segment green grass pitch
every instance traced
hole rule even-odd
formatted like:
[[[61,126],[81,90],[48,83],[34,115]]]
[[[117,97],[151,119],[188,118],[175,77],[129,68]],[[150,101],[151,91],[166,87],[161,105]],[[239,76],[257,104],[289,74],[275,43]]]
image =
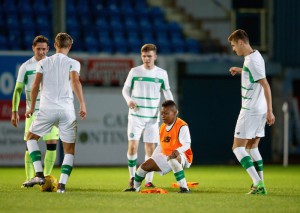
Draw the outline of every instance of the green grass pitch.
[[[40,192],[38,186],[31,188],[20,188],[21,184],[25,179],[24,168],[0,168],[0,212],[117,212],[136,212],[140,213],[149,212],[153,213],[160,212],[219,212],[223,213],[228,212],[284,212],[288,213],[293,212],[300,212],[300,166],[290,166],[286,169],[281,166],[265,166],[265,182],[269,194],[265,196],[261,195],[246,195],[251,185],[251,181],[246,172],[241,166],[235,166],[193,166],[189,169],[185,170],[186,177],[188,181],[199,182],[199,186],[192,189],[192,193],[188,194],[177,194],[178,189],[171,188],[171,183],[175,182],[174,175],[170,173],[162,177],[157,174],[154,177],[154,182],[156,186],[168,190],[169,194],[150,194],[126,193],[121,191],[128,186],[128,172],[126,167],[122,167],[78,168],[74,168],[67,186],[67,192],[63,194],[44,192]],[[55,168],[52,174],[59,179],[59,169]]]

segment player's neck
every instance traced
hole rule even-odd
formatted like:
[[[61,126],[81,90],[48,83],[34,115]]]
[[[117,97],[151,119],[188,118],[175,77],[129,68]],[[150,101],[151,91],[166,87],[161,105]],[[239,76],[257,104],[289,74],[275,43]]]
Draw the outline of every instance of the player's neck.
[[[245,56],[247,56],[255,52],[255,49],[254,51],[250,45],[245,49],[244,57]]]
[[[156,65],[148,66],[144,65],[144,67],[143,65],[144,69],[148,70],[152,70],[155,66]]]
[[[56,53],[60,53],[66,55],[68,55],[69,51],[69,49],[65,48],[59,48],[61,49],[56,49]]]

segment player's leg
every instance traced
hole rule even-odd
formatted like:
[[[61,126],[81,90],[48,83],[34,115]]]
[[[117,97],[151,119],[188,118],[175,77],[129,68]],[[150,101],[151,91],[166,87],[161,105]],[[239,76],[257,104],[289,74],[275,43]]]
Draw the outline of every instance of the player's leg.
[[[134,181],[134,187],[130,187],[130,188],[123,190],[126,192],[133,191],[138,192],[140,191],[140,187],[143,180],[144,180],[147,173],[156,171],[158,172],[162,171],[161,170],[156,163],[152,158],[150,158],[142,164],[137,170],[135,174]]]
[[[60,114],[58,126],[59,130],[60,138],[63,144],[64,153],[64,157],[61,168],[61,175],[59,181],[57,192],[58,193],[64,193],[65,191],[65,186],[71,174],[74,162],[75,146],[76,139],[77,133],[77,123],[76,118],[75,111],[68,111],[62,110],[62,111],[58,113]]]
[[[248,144],[247,143],[247,147],[249,147],[249,151],[254,165],[256,170],[262,181],[264,181],[263,170],[263,160],[258,148],[259,142],[260,142],[260,138],[256,138],[251,140],[250,140]]]
[[[253,182],[253,187],[257,187],[260,190],[263,185],[263,183],[260,178],[255,168],[252,160],[249,154],[247,153],[245,148],[248,141],[247,139],[234,138],[234,141],[232,149],[235,155],[240,163],[244,168],[247,172],[251,178]]]
[[[70,143],[62,142],[63,144],[64,153],[65,153],[63,161],[61,168],[61,175],[59,180],[59,184],[57,192],[60,193],[64,193],[65,191],[65,186],[71,174],[74,162],[75,147],[75,143]]]
[[[56,154],[57,140],[59,139],[58,132],[58,128],[54,126],[49,134],[45,135],[43,138],[43,139],[46,143],[46,151],[44,161],[44,175],[47,176],[51,175],[52,170],[56,160]]]
[[[41,152],[38,145],[37,141],[38,141],[40,137],[31,132],[29,132],[27,136],[27,146],[29,154],[32,160],[36,175],[35,176],[35,177],[24,183],[23,182],[23,186],[27,187],[31,187],[35,185],[36,184],[44,184],[45,182],[42,165],[41,156]]]
[[[127,153],[128,167],[130,179],[129,180],[129,185],[132,189],[133,187],[133,183],[136,170],[136,167],[138,155],[138,149],[139,141],[145,125],[140,119],[136,118],[132,118],[128,120],[128,131],[127,129],[128,136],[128,149]]]
[[[152,155],[156,147],[156,145],[159,141],[159,128],[158,123],[155,119],[155,121],[151,121],[146,124],[143,135],[143,139],[145,147],[145,161],[149,159]],[[145,187],[155,187],[153,184],[153,180],[154,172],[148,172],[145,179]]]
[[[188,189],[187,183],[184,172],[182,163],[184,163],[184,160],[182,155],[180,153],[177,157],[173,158],[172,157],[168,159],[168,164],[169,164],[180,187],[180,189],[179,193],[186,193],[190,192],[189,187]]]
[[[137,154],[139,142],[138,140],[129,140],[128,143],[127,160],[128,158],[128,169],[130,178],[129,182],[129,186],[132,187],[133,187],[133,182],[136,170],[137,158],[138,154]]]
[[[145,161],[147,161],[152,155],[155,149],[155,143],[150,143],[146,142],[144,143],[145,147]],[[151,188],[155,187],[153,183],[152,184],[154,173],[155,172],[148,172],[145,179],[145,187],[151,187]]]
[[[30,156],[28,151],[27,144],[24,145],[26,145],[26,149],[24,159],[25,167],[26,181],[30,180],[31,179],[35,176],[35,172],[31,157]],[[28,135],[29,128],[34,118],[34,116],[33,116],[29,118],[26,118],[25,123],[25,127],[24,140],[26,143],[27,137],[27,133]]]

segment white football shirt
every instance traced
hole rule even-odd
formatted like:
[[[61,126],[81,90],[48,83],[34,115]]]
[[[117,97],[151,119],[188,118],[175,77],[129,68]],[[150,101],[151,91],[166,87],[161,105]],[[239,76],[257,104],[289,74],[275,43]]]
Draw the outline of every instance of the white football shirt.
[[[263,87],[257,81],[261,79],[266,78],[265,69],[265,65],[264,60],[258,50],[256,50],[249,55],[245,56],[241,77],[241,86],[242,102],[242,106],[241,111],[246,113],[257,114],[263,114],[267,112],[267,107]]]
[[[145,119],[147,121],[153,119],[159,120],[159,108],[161,95],[161,91],[170,89],[167,72],[164,70],[156,66],[150,70],[145,69],[144,65],[140,65],[131,69],[126,79],[124,87],[129,87],[131,90],[131,98],[137,105],[137,109],[129,109],[129,117],[137,117]]]
[[[43,74],[41,89],[41,94],[40,109],[61,109],[74,110],[73,93],[70,81],[70,72],[73,71],[80,73],[80,63],[77,61],[61,53],[57,53],[49,57],[38,62],[36,71]]]
[[[36,67],[38,62],[35,58],[34,56],[31,58],[23,63],[19,69],[17,80],[17,82],[22,83],[25,85],[26,103],[26,109],[29,110],[31,105],[30,94],[33,82],[34,82],[34,80],[36,72]],[[39,110],[40,100],[40,93],[39,93],[37,98],[35,107],[35,111],[37,111]]]

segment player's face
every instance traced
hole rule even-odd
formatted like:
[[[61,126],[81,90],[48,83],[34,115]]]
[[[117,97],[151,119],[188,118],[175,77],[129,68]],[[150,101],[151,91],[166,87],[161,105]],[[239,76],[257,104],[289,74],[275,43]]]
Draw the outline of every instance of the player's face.
[[[177,113],[177,110],[173,107],[162,107],[161,111],[161,115],[162,119],[165,124],[171,124],[175,121]]]
[[[237,53],[236,54],[239,56],[242,56],[243,55],[242,52],[242,41],[240,40],[236,41],[231,41],[231,46],[233,51]]]
[[[38,42],[36,45],[37,46],[32,46],[32,47],[34,54],[35,57],[38,61],[44,58],[45,58],[46,55],[49,50],[49,45],[48,47],[47,43]]]
[[[145,68],[148,69],[152,69],[154,66],[155,61],[157,58],[157,56],[155,52],[153,51],[150,51],[146,52],[142,52],[141,54],[141,58],[143,62]]]

